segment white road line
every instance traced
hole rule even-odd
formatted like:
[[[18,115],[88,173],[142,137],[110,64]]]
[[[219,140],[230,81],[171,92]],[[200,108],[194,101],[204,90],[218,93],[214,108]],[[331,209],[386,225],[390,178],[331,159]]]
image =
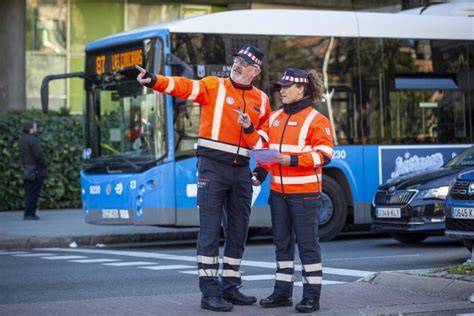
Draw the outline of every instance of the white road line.
[[[332,274],[339,275],[348,276],[365,277],[373,274],[373,272],[368,271],[354,270],[350,269],[330,268],[324,268],[323,266],[323,273],[326,274]]]
[[[56,256],[56,254],[48,253],[31,253],[27,254],[20,254],[14,255],[12,256],[19,257],[33,257],[50,256]]]
[[[159,270],[172,270],[177,269],[192,268],[196,268],[195,266],[183,265],[165,265],[161,266],[155,266],[141,267],[137,267],[142,269]]]
[[[276,275],[272,274],[262,274],[260,275],[251,275],[241,276],[242,280],[248,281],[269,280],[274,280]],[[323,285],[342,284],[347,283],[349,282],[335,281],[327,280],[323,280]],[[198,271],[179,271],[179,273],[195,275],[199,274],[198,273]],[[303,286],[302,282],[295,282],[294,285],[297,286]]]
[[[265,280],[273,280],[275,279],[275,275],[273,274],[262,274],[260,275],[250,275],[242,276],[241,278],[244,280],[248,281]]]
[[[112,266],[129,266],[146,265],[155,265],[158,263],[154,262],[136,261],[132,262],[126,262],[108,263],[103,263],[103,265]]]
[[[384,256],[364,257],[356,257],[346,258],[348,257],[340,258],[324,259],[325,262],[330,261],[338,261],[357,260],[365,260],[384,259],[393,258],[412,257],[418,257],[422,255],[420,254],[412,254],[408,255],[402,255]]]
[[[101,254],[125,256],[132,257],[154,259],[159,259],[191,262],[196,263],[196,257],[194,256],[173,255],[157,253],[128,251],[122,251],[99,249],[77,249],[55,248],[40,248],[37,250],[48,251],[57,251],[79,253],[88,253]],[[323,267],[323,273],[348,276],[363,277],[373,274],[373,271],[369,271],[334,268],[327,268]],[[241,266],[247,266],[261,268],[267,268],[275,270],[276,266],[275,262],[259,261],[242,260]],[[302,269],[300,263],[295,266],[295,271],[301,271]]]
[[[344,284],[349,282],[335,281],[327,280],[323,280],[322,283],[322,285],[327,285],[340,284]],[[294,286],[301,286],[299,287],[303,286],[303,284],[300,280],[300,282],[294,282]]]
[[[88,258],[84,256],[54,256],[52,257],[41,257],[41,259],[56,260],[66,260],[75,259],[79,259]]]
[[[102,258],[100,259],[91,259],[73,260],[69,260],[69,262],[80,263],[100,263],[109,262],[113,262],[122,261],[118,259],[112,259]]]
[[[0,255],[11,255],[22,254],[26,254],[29,252],[24,252],[18,251],[20,252],[0,252]]]
[[[194,275],[198,275],[198,271],[197,270],[193,270],[191,271],[179,271],[179,273]]]

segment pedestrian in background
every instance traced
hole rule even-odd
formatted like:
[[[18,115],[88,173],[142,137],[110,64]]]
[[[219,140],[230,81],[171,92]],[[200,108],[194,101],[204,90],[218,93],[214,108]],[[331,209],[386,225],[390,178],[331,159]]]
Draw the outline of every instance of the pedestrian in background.
[[[281,79],[274,84],[280,91],[283,107],[271,113],[268,123],[264,124],[262,130],[258,133],[246,115],[240,114],[238,120],[239,124],[244,127],[244,135],[249,145],[264,141],[264,146],[279,152],[275,157],[275,163],[268,166],[257,166],[254,171],[255,178],[254,185],[260,185],[266,178],[268,171],[272,173],[269,202],[271,209],[273,235],[276,252],[277,268],[273,293],[265,299],[260,300],[260,305],[267,308],[293,305],[292,298],[294,275],[294,261],[295,235],[298,246],[300,259],[302,263],[303,298],[295,307],[298,312],[312,312],[318,310],[320,297],[322,278],[321,251],[319,243],[319,222],[321,202],[322,178],[322,166],[332,161],[333,147],[332,129],[328,119],[312,107],[313,102],[321,99],[323,85],[317,73],[294,68],[288,68]]]
[[[242,127],[237,124],[234,111],[246,113],[252,124],[258,128],[268,119],[270,108],[268,97],[265,93],[253,86],[253,81],[261,72],[263,52],[254,46],[245,45],[234,57],[230,78],[222,78],[211,76],[196,81],[185,77],[169,77],[151,74],[137,65],[140,72],[137,78],[138,82],[156,91],[201,104],[201,119],[197,150],[198,162],[198,192],[197,196],[200,218],[200,228],[197,245],[197,253],[199,284],[202,293],[201,308],[217,311],[230,311],[234,305],[250,305],[256,302],[256,297],[245,295],[239,290],[241,283],[240,266],[248,231],[252,194],[251,173],[249,169],[249,147],[244,141]],[[218,276],[219,262],[219,246],[221,223],[223,223],[225,238],[222,277],[220,281]]]
[[[19,146],[20,164],[24,186],[25,193],[24,204],[24,220],[40,220],[36,213],[37,204],[42,185],[48,173],[46,159],[43,149],[37,135],[37,124],[31,120],[23,124],[23,134],[19,142]]]

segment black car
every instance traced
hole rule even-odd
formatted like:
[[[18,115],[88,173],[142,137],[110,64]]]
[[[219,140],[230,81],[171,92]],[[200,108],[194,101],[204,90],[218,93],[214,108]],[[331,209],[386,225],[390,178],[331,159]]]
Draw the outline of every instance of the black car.
[[[393,238],[403,243],[419,243],[431,235],[444,235],[445,228],[444,201],[449,190],[449,184],[457,175],[473,165],[474,145],[446,163],[442,168],[434,170],[402,176],[391,180],[380,186],[375,194],[372,205],[373,230],[390,233]]]

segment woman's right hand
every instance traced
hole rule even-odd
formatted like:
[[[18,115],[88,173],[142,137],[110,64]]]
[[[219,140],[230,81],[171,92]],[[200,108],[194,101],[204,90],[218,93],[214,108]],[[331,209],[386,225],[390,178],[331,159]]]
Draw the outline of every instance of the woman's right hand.
[[[262,183],[258,180],[257,179],[257,172],[253,172],[253,177],[251,179],[253,187],[254,186],[260,186],[261,184]]]

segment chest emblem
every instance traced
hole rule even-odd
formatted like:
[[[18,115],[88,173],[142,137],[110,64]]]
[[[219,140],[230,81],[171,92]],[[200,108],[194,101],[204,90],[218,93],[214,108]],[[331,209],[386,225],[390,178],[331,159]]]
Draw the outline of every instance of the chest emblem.
[[[230,105],[234,104],[235,101],[234,100],[231,96],[228,96],[226,99],[226,103]]]
[[[280,124],[280,120],[276,120],[273,122],[273,126],[278,127]]]
[[[330,136],[330,128],[325,128],[325,131],[328,136]]]
[[[288,126],[297,126],[298,124],[298,122],[288,122]]]

